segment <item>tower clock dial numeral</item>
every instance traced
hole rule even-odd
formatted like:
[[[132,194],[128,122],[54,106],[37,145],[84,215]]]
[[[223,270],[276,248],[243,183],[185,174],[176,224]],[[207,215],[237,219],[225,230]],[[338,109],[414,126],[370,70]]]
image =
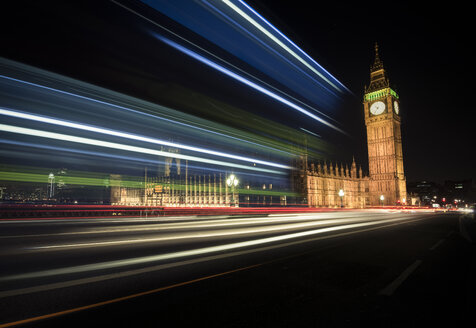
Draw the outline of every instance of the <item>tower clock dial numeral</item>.
[[[399,105],[397,101],[394,101],[394,109],[396,114],[398,115],[399,113]]]
[[[374,102],[370,107],[370,110],[371,114],[375,115],[379,115],[383,113],[385,109],[386,106],[385,105],[382,101],[376,101],[378,102]]]

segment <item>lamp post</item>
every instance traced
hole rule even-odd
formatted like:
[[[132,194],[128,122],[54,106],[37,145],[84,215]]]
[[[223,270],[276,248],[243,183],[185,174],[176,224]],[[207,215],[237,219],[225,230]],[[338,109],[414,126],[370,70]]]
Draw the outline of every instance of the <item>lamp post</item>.
[[[382,207],[384,204],[384,199],[385,199],[384,195],[381,195],[380,198]]]
[[[48,191],[48,198],[53,198],[54,192],[54,185],[55,177],[53,173],[50,173],[48,177],[48,184],[49,182]]]
[[[231,188],[232,193],[232,197],[231,202],[233,205],[231,206],[236,206],[234,197],[235,199],[234,191],[235,193],[235,188],[239,183],[239,181],[234,174],[231,174],[226,181],[227,185]]]
[[[340,195],[341,203],[341,208],[342,208],[344,207],[343,202],[344,193],[343,189],[340,189],[338,193],[339,197]]]

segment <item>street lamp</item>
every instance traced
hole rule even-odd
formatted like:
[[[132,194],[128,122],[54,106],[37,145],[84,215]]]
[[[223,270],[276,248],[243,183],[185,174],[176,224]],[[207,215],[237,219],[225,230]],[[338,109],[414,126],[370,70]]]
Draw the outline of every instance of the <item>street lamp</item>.
[[[235,188],[239,183],[239,181],[234,174],[231,174],[226,181],[227,185],[231,188],[232,193],[232,197],[231,202],[234,206],[235,204],[235,202],[234,197],[235,199],[234,191],[235,193]]]
[[[53,173],[50,173],[48,177],[49,188],[48,189],[48,198],[53,198],[54,192],[54,185],[55,177]]]
[[[380,199],[383,207],[384,203],[384,200],[385,198],[383,194],[382,196],[381,194]]]
[[[343,199],[344,193],[343,189],[340,189],[338,193],[339,197],[340,195],[341,201],[341,208],[345,207],[344,206],[343,203]]]

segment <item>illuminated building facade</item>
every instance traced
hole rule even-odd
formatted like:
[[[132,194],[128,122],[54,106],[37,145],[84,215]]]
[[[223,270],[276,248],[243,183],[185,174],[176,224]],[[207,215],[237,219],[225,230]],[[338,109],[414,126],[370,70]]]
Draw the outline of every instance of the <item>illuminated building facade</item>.
[[[144,176],[144,181],[139,185],[126,185],[120,175],[111,175],[110,179],[111,183],[111,204],[116,205],[125,205],[129,206],[138,205],[155,206],[178,207],[185,206],[190,207],[197,206],[202,207],[204,206],[209,207],[232,206],[233,195],[222,174],[213,174],[189,175],[188,168],[188,161],[185,161],[184,169],[182,169],[180,159],[172,158],[165,158],[164,164],[158,166],[157,174],[153,173],[148,176],[146,170]],[[179,152],[175,148],[170,151]]]
[[[367,130],[367,138],[369,162],[369,174],[370,180],[369,184],[371,205],[380,205],[378,204],[391,205],[406,203],[406,179],[404,175],[401,130],[401,121],[399,105],[400,103],[399,97],[395,91],[391,88],[382,63],[379,57],[378,46],[375,44],[375,60],[370,71],[370,85],[365,88],[364,101],[363,101],[365,117],[365,122]]]
[[[369,175],[364,175],[353,159],[350,166],[322,163],[308,163],[307,157],[303,157],[292,166],[297,168],[292,175],[294,190],[303,197],[294,199],[293,203],[315,207],[333,207],[362,208],[370,206],[407,204],[406,180],[404,176],[399,104],[399,96],[390,86],[376,46],[375,59],[370,71],[370,85],[365,88],[363,103],[367,133],[367,139],[369,162]],[[174,206],[231,206],[235,205],[250,206],[288,205],[285,195],[271,196],[272,183],[263,184],[260,195],[251,181],[243,182],[244,189],[236,190],[236,196],[232,192],[230,186],[226,183],[227,177],[225,173],[206,171],[190,174],[187,161],[169,157],[165,159],[156,172],[145,172],[143,181],[138,185],[125,186],[120,176],[116,177],[111,176],[111,203],[123,205]],[[165,150],[170,153],[179,152],[178,149],[170,148]],[[251,192],[252,196],[246,195]]]
[[[370,70],[370,85],[365,88],[363,104],[367,134],[367,139],[369,163],[369,176],[363,176],[361,168],[358,175],[355,161],[352,162],[351,169],[347,167],[317,164],[307,164],[307,160],[301,170],[300,181],[306,188],[307,201],[310,207],[342,207],[361,208],[369,206],[405,204],[407,202],[406,181],[404,174],[401,132],[401,122],[399,106],[399,95],[391,88],[378,52],[378,46],[375,45],[375,60]],[[338,196],[341,189],[342,196]]]
[[[333,166],[332,163],[328,165],[325,163],[311,163],[307,170],[306,178],[307,180],[307,200],[310,207],[337,207],[342,206],[348,208],[362,208],[369,205],[369,177],[364,176],[361,167],[357,171],[357,166],[354,159],[349,171],[349,166],[337,165]],[[341,190],[341,196],[338,194]]]

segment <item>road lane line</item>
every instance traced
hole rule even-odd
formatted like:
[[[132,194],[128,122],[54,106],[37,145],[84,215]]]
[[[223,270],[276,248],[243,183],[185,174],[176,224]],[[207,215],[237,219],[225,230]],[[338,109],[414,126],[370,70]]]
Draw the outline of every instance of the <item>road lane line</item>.
[[[195,279],[166,286],[146,291],[117,298],[104,301],[70,309],[39,316],[29,318],[7,323],[0,324],[0,328],[10,327],[22,324],[24,324],[55,317],[63,315],[81,311],[98,307],[130,299],[155,293],[174,288],[187,285],[201,281],[218,277],[254,268],[262,265],[265,263],[259,263],[261,264],[256,264],[216,274],[210,275]]]
[[[447,240],[444,238],[443,238],[441,239],[435,244],[431,247],[428,249],[432,251],[434,250],[440,245]]]
[[[406,269],[393,281],[382,290],[381,290],[379,294],[389,296],[393,295],[393,294],[398,287],[414,272],[422,262],[421,260],[416,260],[415,262]]]

